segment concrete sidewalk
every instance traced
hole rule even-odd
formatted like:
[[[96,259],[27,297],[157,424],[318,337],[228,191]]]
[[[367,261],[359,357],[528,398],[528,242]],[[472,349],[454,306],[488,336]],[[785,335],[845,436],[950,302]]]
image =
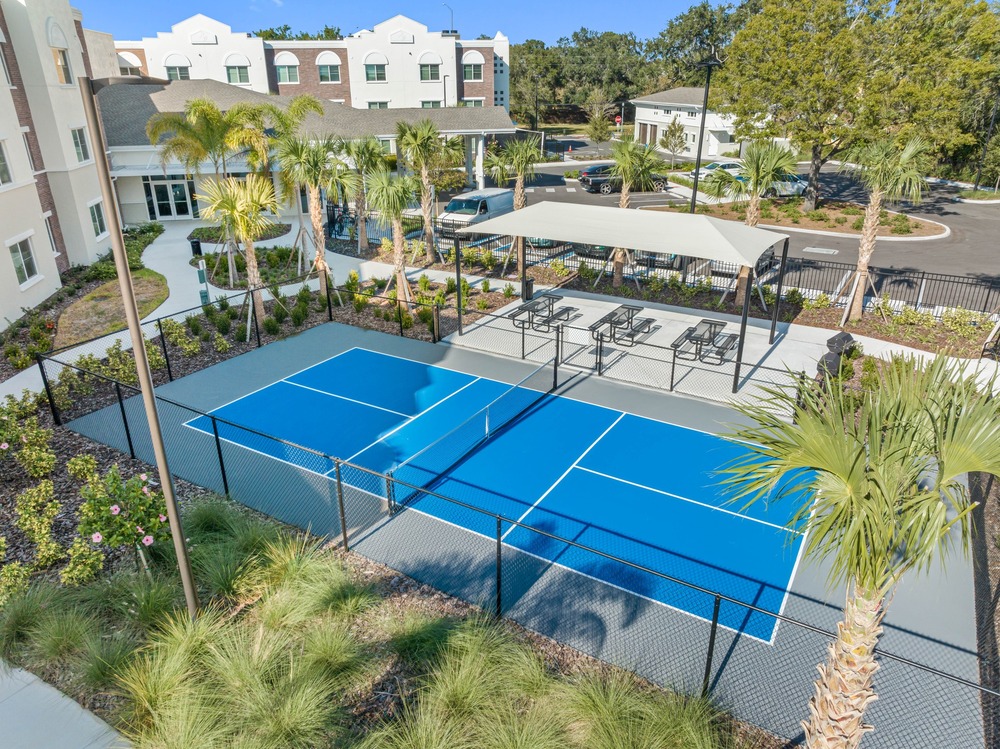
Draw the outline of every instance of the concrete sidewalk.
[[[28,672],[21,669],[7,667],[0,663],[0,745],[18,749],[105,749],[129,747],[129,743],[103,721],[68,697]]]

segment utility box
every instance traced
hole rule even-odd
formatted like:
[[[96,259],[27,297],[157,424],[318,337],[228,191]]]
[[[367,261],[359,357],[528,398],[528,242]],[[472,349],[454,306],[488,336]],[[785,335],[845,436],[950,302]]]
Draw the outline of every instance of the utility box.
[[[191,239],[190,243],[192,255],[194,257],[198,257],[202,256],[201,240],[197,239]]]
[[[522,301],[532,301],[533,295],[534,279],[525,277],[523,280],[522,285],[522,294],[521,292]]]

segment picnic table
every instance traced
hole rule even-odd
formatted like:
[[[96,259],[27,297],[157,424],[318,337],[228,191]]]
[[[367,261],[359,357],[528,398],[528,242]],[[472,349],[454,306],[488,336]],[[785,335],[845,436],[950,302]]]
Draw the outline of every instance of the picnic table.
[[[724,363],[727,355],[735,347],[739,337],[735,333],[723,334],[722,332],[726,326],[725,322],[703,318],[696,326],[688,327],[671,345],[677,357],[683,359],[701,360],[708,363],[720,365]]]
[[[640,306],[624,304],[614,309],[589,326],[590,334],[595,341],[613,341],[626,346],[634,345],[637,336],[650,331],[654,322],[654,318],[638,318],[637,315],[644,310]]]
[[[562,301],[563,297],[555,294],[543,294],[532,300],[520,305],[508,315],[515,327],[524,330],[529,328],[541,332],[549,332],[554,324],[568,320],[576,310],[576,308],[567,306],[556,308],[556,304]]]

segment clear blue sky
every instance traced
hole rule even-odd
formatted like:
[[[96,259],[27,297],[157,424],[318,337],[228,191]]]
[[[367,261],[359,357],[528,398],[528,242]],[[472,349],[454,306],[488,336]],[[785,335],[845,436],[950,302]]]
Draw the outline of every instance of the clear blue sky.
[[[171,25],[199,12],[215,18],[242,32],[289,24],[295,30],[317,31],[325,25],[339,26],[345,35],[373,25],[397,14],[404,14],[438,31],[449,25],[450,11],[437,0],[423,0],[406,3],[389,0],[335,3],[328,0],[171,0],[167,2],[124,3],[119,0],[71,0],[71,4],[83,12],[85,27],[110,33],[118,40],[136,39],[170,29]],[[466,39],[502,31],[515,43],[534,38],[552,44],[582,27],[602,31],[632,32],[642,39],[654,36],[665,27],[669,19],[691,6],[695,0],[633,0],[627,3],[610,0],[493,0],[451,0],[455,26]]]

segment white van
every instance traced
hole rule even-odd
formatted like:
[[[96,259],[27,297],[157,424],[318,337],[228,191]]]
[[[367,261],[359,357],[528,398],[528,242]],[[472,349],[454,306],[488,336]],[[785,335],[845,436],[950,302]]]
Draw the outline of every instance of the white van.
[[[456,229],[486,221],[513,211],[514,190],[502,188],[486,188],[457,195],[451,199],[437,218],[441,236],[453,237]]]

